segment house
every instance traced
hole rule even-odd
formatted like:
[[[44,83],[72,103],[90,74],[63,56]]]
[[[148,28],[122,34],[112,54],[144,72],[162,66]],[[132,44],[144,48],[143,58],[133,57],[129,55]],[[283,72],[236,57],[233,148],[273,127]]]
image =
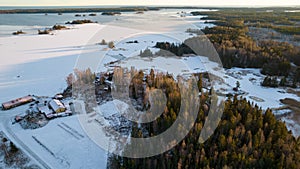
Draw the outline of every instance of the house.
[[[53,114],[53,112],[52,107],[50,110],[48,106],[38,106],[38,108],[39,112],[43,114],[48,118],[52,118]]]
[[[21,105],[34,101],[34,98],[30,95],[22,97],[21,97],[14,100],[9,101],[4,103],[2,103],[2,108],[5,110],[7,110]]]
[[[57,113],[65,112],[66,110],[66,108],[62,102],[56,99],[52,99],[49,103],[50,108],[53,109],[54,112]]]
[[[56,94],[54,97],[54,99],[61,100],[63,99],[63,95],[61,94]]]

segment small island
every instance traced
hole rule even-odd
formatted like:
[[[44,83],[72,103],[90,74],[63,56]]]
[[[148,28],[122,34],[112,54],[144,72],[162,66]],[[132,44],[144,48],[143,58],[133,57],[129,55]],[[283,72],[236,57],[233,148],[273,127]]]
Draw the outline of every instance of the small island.
[[[74,20],[71,22],[69,21],[65,23],[67,24],[80,24],[93,23],[97,23],[90,20],[85,19],[83,20]]]
[[[50,34],[51,30],[49,29],[46,29],[42,30],[38,30],[38,34],[41,35],[43,35]]]
[[[27,33],[25,32],[24,32],[21,30],[11,33],[14,35],[25,34]]]
[[[51,28],[54,30],[64,30],[69,29],[65,26],[61,25],[55,25]]]
[[[69,28],[63,25],[59,25],[57,24],[52,27],[50,28],[45,28],[44,30],[40,30],[39,28],[38,33],[38,35],[45,35],[49,34],[53,35],[52,31],[57,30],[68,30]]]
[[[111,15],[112,16],[117,15],[121,15],[121,12],[104,12],[100,15]]]
[[[137,11],[136,14],[144,14],[144,11]]]

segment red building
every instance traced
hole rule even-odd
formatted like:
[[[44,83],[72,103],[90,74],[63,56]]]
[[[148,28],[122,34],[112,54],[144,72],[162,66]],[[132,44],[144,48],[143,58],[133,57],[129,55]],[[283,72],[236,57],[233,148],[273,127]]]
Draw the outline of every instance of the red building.
[[[32,96],[28,95],[28,96],[21,97],[14,100],[9,101],[4,103],[2,103],[2,108],[5,110],[7,110],[21,105],[34,101],[34,98]]]

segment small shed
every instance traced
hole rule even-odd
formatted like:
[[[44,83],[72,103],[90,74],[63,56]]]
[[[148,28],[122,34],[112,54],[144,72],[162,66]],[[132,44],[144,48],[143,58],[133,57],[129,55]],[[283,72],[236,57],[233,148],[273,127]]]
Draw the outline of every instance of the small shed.
[[[61,94],[56,94],[54,97],[54,99],[61,100],[63,99],[63,95]]]
[[[66,111],[66,107],[64,105],[60,100],[54,99],[49,102],[49,106],[53,109],[54,112],[59,113],[64,112]]]

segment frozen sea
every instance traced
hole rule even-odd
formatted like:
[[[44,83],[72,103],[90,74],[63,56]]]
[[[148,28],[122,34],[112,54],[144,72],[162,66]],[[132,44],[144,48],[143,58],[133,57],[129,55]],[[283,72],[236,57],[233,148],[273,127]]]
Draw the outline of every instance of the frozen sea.
[[[46,15],[45,13],[29,14],[0,14],[0,36],[11,36],[13,32],[20,30],[24,31],[28,34],[36,34],[38,29],[42,29],[49,28],[56,24],[64,24],[69,21],[76,20],[87,19],[91,20],[100,24],[116,24],[116,22],[122,23],[135,24],[142,24],[145,19],[149,21],[157,19],[157,15],[153,15],[153,13],[158,13],[165,14],[165,16],[169,16],[174,15],[174,16],[179,12],[184,12],[188,13],[191,11],[195,11],[208,10],[206,9],[162,9],[158,11],[148,11],[143,15],[139,15],[134,12],[124,12],[120,15],[111,16],[107,16],[101,15],[101,12],[95,13],[97,16],[90,16],[88,15],[95,12],[86,13],[62,13],[62,15],[58,15],[58,13],[50,13]],[[196,16],[198,17],[193,17],[185,18],[186,21],[194,21],[194,25],[200,27],[198,28],[202,28],[205,26],[214,26],[211,24],[203,24],[204,21],[200,21],[200,16]],[[12,9],[7,7],[0,7],[0,9]],[[75,17],[76,14],[80,14],[80,17]]]

